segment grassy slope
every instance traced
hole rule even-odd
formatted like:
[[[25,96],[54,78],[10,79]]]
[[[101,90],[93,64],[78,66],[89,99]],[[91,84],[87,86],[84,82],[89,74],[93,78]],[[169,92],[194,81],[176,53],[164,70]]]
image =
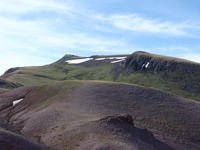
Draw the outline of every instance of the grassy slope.
[[[112,71],[112,67],[111,65],[96,67],[89,67],[72,65],[68,65],[52,64],[53,65],[49,65],[38,67],[29,67],[21,68],[15,72],[10,74],[11,75],[7,75],[6,79],[10,81],[17,82],[23,85],[41,85],[49,83],[56,83],[57,81],[70,80],[97,80],[112,81],[123,82],[140,85],[148,87],[151,87],[159,89],[179,95],[184,97],[187,98],[195,100],[200,101],[200,94],[196,93],[190,93],[186,91],[181,89],[183,83],[181,82],[175,82],[162,78],[163,74],[161,73],[153,74],[151,73],[135,72],[131,74],[122,73],[116,78],[114,78],[116,74]]]
[[[41,85],[49,83],[54,83],[58,81],[67,80],[99,80],[112,81],[112,73],[111,75],[112,66],[108,65],[109,66],[92,67],[88,67],[71,65],[63,65],[51,64],[53,65],[49,65],[40,67],[29,67],[21,68],[15,72],[5,77],[7,80],[12,81],[16,81],[21,84],[26,85]]]
[[[193,64],[199,64],[199,63],[192,61],[184,59],[174,57],[161,55],[154,54],[146,52],[140,51],[138,51],[134,53],[131,55],[144,56],[151,57],[153,59],[158,61],[162,61],[161,62],[166,60],[170,61],[181,62]]]
[[[21,84],[15,82],[11,82],[1,79],[0,80],[0,90],[7,89],[12,89],[22,86]]]
[[[148,73],[136,72],[128,75],[124,74],[120,74],[120,75],[117,80],[117,81],[122,82],[130,83],[143,86],[150,87],[166,91],[172,93],[176,94],[177,95],[182,96],[186,98],[191,99],[198,101],[200,101],[200,94],[198,93],[191,93],[181,89],[180,87],[184,86],[184,83],[180,82],[174,82],[167,79],[162,78],[162,73],[158,73],[156,74]]]

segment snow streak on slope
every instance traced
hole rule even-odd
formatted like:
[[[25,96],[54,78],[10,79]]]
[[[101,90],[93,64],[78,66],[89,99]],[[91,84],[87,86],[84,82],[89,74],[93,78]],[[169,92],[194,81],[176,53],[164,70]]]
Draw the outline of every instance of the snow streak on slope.
[[[92,58],[84,58],[82,59],[67,60],[66,62],[69,64],[78,64],[94,59]]]
[[[24,99],[21,99],[13,101],[13,106],[14,106],[23,100]]]
[[[98,61],[107,60],[114,60],[109,63],[117,63],[125,60],[127,58],[125,57],[104,57],[102,58],[95,58],[97,59],[91,58],[86,58],[78,59],[68,60],[64,61],[67,62],[69,64],[78,64],[86,62],[92,60]]]

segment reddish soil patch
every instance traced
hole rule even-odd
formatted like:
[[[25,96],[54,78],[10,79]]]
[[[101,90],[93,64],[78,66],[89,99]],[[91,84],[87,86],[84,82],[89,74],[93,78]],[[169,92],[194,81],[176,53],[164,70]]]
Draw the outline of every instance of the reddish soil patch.
[[[0,105],[1,109],[0,114],[0,120],[12,126],[12,129],[8,129],[26,137],[27,138],[48,146],[53,149],[60,149],[65,148],[76,149],[143,149],[147,150],[147,148],[154,150],[166,149],[187,150],[200,150],[199,140],[200,114],[200,104],[162,91],[132,85],[100,82],[89,82],[69,81],[36,88],[32,87],[26,87],[17,89],[0,95],[1,101]],[[24,97],[24,100],[15,106],[11,106],[13,101]],[[130,114],[133,118],[129,116],[119,116],[119,114]],[[149,130],[142,130],[146,128]]]

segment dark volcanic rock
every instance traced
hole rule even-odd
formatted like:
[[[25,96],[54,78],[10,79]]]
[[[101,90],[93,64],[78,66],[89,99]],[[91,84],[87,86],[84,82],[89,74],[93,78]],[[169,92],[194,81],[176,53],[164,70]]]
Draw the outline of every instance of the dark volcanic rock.
[[[176,58],[172,57],[162,56],[139,51],[134,53],[128,57],[125,61],[123,65],[124,69],[126,70],[128,69],[130,73],[138,72],[145,73],[151,73],[152,76],[154,73],[158,73],[161,78],[166,79],[174,83],[176,82],[177,84],[181,85],[179,88],[188,92],[193,93],[199,93],[200,91],[200,63],[196,63],[191,61]]]
[[[135,71],[141,71],[158,72],[162,71],[171,72],[177,71],[180,73],[200,73],[200,64],[185,60],[171,57],[167,57],[156,55],[151,54],[144,52],[135,52],[126,59],[124,66],[126,68],[130,68],[134,70]]]
[[[11,68],[7,70],[4,74],[4,75],[14,72],[19,69],[21,68],[17,67],[14,67],[16,68]]]

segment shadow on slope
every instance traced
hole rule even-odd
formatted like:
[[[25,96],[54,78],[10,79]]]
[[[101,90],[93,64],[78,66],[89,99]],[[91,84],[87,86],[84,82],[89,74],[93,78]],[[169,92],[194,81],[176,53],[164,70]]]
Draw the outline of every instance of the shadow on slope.
[[[25,138],[10,131],[4,129],[0,127],[0,149],[3,150],[47,150],[47,149],[39,145],[32,142]]]

